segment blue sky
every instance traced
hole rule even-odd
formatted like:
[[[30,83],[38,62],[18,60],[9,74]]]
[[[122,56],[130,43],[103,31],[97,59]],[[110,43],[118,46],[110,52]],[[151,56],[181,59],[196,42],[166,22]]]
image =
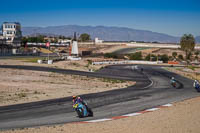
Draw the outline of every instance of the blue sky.
[[[38,26],[42,27],[47,26],[66,25],[70,24],[85,25],[98,26],[96,25],[110,26],[114,26],[127,27],[137,29],[150,30],[155,32],[166,33],[170,35],[179,36],[183,35],[185,33],[191,33],[196,36],[200,34],[200,0],[13,0],[9,1],[5,0],[0,0],[1,5],[0,8],[0,23],[3,23],[5,21],[16,21],[20,22],[24,26]]]

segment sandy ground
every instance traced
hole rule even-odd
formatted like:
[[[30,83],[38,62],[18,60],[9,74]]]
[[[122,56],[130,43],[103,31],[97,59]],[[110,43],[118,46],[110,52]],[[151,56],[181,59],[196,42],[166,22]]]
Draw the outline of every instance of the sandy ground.
[[[200,68],[194,68],[194,70],[191,69],[187,67],[166,67],[168,68],[163,68],[165,69],[172,72],[176,73],[185,77],[195,80],[196,79],[200,81]]]
[[[78,61],[63,61],[55,62],[52,64],[41,64],[30,62],[30,60],[31,58],[28,59],[24,58],[16,58],[14,59],[0,59],[0,65],[20,65],[37,66],[49,67],[56,68],[69,69],[73,70],[88,71],[91,69],[94,71],[95,71],[101,68],[102,67],[106,66],[104,65],[97,65],[99,66],[92,65],[88,63],[88,60],[97,60],[102,58],[83,58],[82,60]]]
[[[44,72],[24,70],[11,69],[7,69],[1,68],[0,71],[0,106],[14,104],[29,102],[51,99],[64,97],[83,94],[98,92],[122,88],[127,88],[125,87],[133,85],[136,83],[129,81],[113,80],[102,78],[93,78],[84,76],[72,75],[66,75],[49,72]],[[84,64],[78,65],[78,63],[74,65],[72,62],[61,62],[49,67],[54,67],[65,68],[70,69],[85,70]],[[16,65],[14,64],[23,65],[32,65],[39,66],[35,63],[28,63],[16,60],[0,60],[0,64],[5,64]],[[68,63],[70,65],[65,65]],[[45,64],[41,66],[46,66]]]
[[[200,97],[199,97],[197,98],[196,98],[180,102],[173,105],[172,107],[166,108],[161,109],[153,112],[144,114],[137,116],[122,119],[104,122],[87,124],[68,124],[52,126],[48,126],[33,128],[29,128],[16,130],[4,131],[4,133],[59,133],[73,133],[71,132],[80,133],[134,133],[188,133],[199,133],[200,125],[200,112],[199,114],[200,106]]]
[[[105,47],[106,48],[101,48],[99,51],[99,52],[104,53],[111,53],[117,50],[119,50],[125,48],[133,48],[125,45],[113,45],[115,46],[111,46],[107,48]]]

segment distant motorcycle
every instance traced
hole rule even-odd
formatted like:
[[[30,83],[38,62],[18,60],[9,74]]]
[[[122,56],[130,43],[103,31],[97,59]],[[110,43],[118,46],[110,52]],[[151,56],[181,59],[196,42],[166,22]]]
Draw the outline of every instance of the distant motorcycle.
[[[90,108],[86,107],[87,106],[82,104],[82,103],[77,103],[73,105],[73,107],[77,113],[79,118],[88,117],[89,116],[93,116],[93,112]]]
[[[176,81],[172,81],[171,84],[175,89],[176,87]]]
[[[200,92],[200,85],[196,85],[195,88],[197,91],[198,92]]]

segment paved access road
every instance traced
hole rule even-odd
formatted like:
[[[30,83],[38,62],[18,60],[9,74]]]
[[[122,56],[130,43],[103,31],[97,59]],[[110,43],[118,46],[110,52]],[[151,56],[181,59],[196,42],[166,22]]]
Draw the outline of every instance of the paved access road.
[[[99,71],[94,73],[60,69],[52,68],[39,67],[27,66],[18,66],[0,65],[0,68],[6,68],[21,69],[41,71],[46,71],[59,73],[66,74],[72,74],[89,76],[98,77],[103,77],[119,79],[137,81],[136,85],[126,88],[98,93],[82,95],[83,99],[85,99],[90,107],[92,108],[94,113],[94,117],[81,118],[81,119],[77,117],[76,112],[73,111],[72,106],[71,97],[64,98],[24,104],[8,106],[4,107],[0,107],[0,129],[3,130],[15,128],[33,127],[36,126],[57,124],[90,120],[104,118],[109,118],[115,116],[136,112],[146,109],[173,102],[181,101],[182,100],[195,97],[200,95],[192,86],[193,81],[173,73],[167,71],[158,66],[138,65],[138,70],[133,70],[133,65],[121,65],[109,66],[104,68]],[[176,78],[179,84],[178,84],[177,88],[173,88],[170,84],[170,79],[172,76]],[[143,73],[140,71],[140,67],[144,69]]]

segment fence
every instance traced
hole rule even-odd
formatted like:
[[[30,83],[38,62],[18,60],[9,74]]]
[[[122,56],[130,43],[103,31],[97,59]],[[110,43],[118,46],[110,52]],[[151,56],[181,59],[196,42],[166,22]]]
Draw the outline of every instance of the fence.
[[[123,61],[106,61],[96,62],[92,62],[92,65],[99,65],[114,64],[160,64],[164,62],[162,61],[144,61],[130,60],[127,60]]]
[[[2,44],[1,42],[0,47],[0,56],[5,56],[13,54],[12,53],[12,46],[6,44]]]

